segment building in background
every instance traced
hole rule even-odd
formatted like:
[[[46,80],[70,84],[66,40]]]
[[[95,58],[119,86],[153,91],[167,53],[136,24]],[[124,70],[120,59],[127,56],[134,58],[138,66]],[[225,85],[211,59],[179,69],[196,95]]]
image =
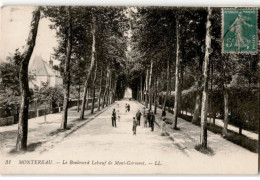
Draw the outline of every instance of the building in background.
[[[48,83],[48,86],[51,87],[58,86],[63,84],[63,80],[60,74],[60,71],[53,69],[53,61],[50,57],[49,64],[45,61],[43,59],[41,56],[35,56],[35,57],[32,62],[32,63],[29,67],[29,73],[34,76],[34,78],[29,84],[30,88],[34,88],[35,85],[39,87],[40,88],[43,82],[44,83]]]

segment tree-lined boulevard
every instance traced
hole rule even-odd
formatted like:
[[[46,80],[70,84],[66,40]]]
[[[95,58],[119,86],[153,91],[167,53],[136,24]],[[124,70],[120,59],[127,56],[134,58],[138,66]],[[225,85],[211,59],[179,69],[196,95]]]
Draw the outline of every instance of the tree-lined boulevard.
[[[161,7],[89,7],[67,6],[47,6],[45,7],[36,7],[32,14],[29,34],[23,52],[18,49],[1,64],[1,112],[17,117],[19,125],[0,126],[1,150],[12,159],[37,157],[40,153],[41,158],[55,158],[60,169],[67,169],[60,162],[75,159],[109,161],[143,161],[142,170],[137,167],[125,172],[124,166],[116,167],[110,166],[106,169],[91,167],[81,172],[73,166],[73,173],[142,173],[196,173],[256,173],[259,129],[259,69],[260,65],[258,49],[254,52],[242,52],[250,48],[243,48],[247,42],[245,36],[237,37],[241,24],[234,24],[241,20],[245,21],[240,12],[223,37],[221,26],[223,9],[210,7],[197,8]],[[50,56],[60,63],[54,68],[62,74],[63,86],[50,87],[47,82],[29,89],[29,82],[33,82],[36,77],[28,71],[29,63],[36,43],[39,23],[44,18],[50,20],[49,28],[55,31],[58,44],[54,49],[55,53]],[[38,116],[37,106],[47,106],[49,115],[44,110],[44,117],[36,117],[29,120],[29,109],[35,108]],[[144,122],[148,117],[148,110],[155,114],[155,130],[151,131],[151,127],[144,127]],[[235,53],[223,52],[224,48],[232,45],[225,43],[225,36],[234,38]],[[142,113],[141,126],[137,126],[136,137],[132,131],[137,123],[133,120],[138,110]],[[251,21],[243,24],[249,28],[258,25],[255,36],[260,35],[259,23]],[[125,103],[131,106],[130,112],[125,112]],[[116,127],[112,127],[111,118],[116,118]],[[257,17],[259,9],[251,9],[252,13]],[[60,113],[53,112],[58,106]],[[50,167],[45,171],[54,172]],[[114,108],[117,115],[111,113]],[[41,172],[35,169],[34,173]]]
[[[38,173],[42,172],[40,166],[44,167],[44,173],[61,173],[66,174],[72,172],[77,174],[120,173],[134,174],[159,173],[170,173],[179,174],[188,172],[194,174],[202,173],[201,169],[203,168],[203,173],[209,174],[234,172],[245,173],[251,173],[256,171],[257,167],[257,154],[253,153],[234,144],[213,133],[209,133],[209,145],[214,149],[215,155],[211,156],[203,154],[195,150],[194,147],[199,141],[195,138],[199,136],[199,128],[192,124],[179,118],[179,126],[183,131],[176,132],[167,127],[170,136],[160,136],[161,130],[158,125],[155,125],[155,131],[151,133],[151,129],[143,127],[144,117],[141,118],[141,126],[137,126],[137,136],[132,136],[132,119],[135,115],[138,109],[142,109],[143,105],[135,101],[123,100],[115,103],[92,120],[82,126],[72,133],[68,130],[67,135],[58,136],[54,139],[49,136],[43,136],[46,130],[48,125],[30,126],[28,142],[39,142],[37,135],[41,135],[45,139],[44,142],[31,152],[14,156],[10,154],[4,157],[11,160],[11,166],[0,167],[11,172],[15,171],[19,173],[19,169],[14,169],[10,167],[18,166],[21,160],[51,160],[53,164],[47,165],[40,165],[32,166],[32,164],[25,163],[21,166],[30,166],[30,168],[21,169],[21,173]],[[114,107],[121,119],[117,121],[117,128],[113,128],[111,124],[111,114]],[[52,130],[60,122],[61,113],[55,116],[52,116],[50,124],[53,124]],[[130,104],[131,108],[130,112],[125,112],[125,103]],[[157,123],[160,124],[160,115],[156,115]],[[8,154],[8,148],[5,152],[1,152],[2,155]],[[72,122],[73,118],[68,120],[69,127]],[[170,114],[166,117],[173,118]],[[43,119],[37,119],[37,121],[43,121]],[[100,162],[106,162],[105,166]],[[158,114],[162,112],[159,108]],[[109,160],[113,163],[109,165]],[[246,163],[238,163],[242,161]],[[116,107],[119,103],[119,108]]]

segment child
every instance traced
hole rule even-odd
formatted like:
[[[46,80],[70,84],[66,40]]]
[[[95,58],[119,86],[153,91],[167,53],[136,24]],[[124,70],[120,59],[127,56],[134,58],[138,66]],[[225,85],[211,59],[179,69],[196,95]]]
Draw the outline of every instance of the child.
[[[134,116],[133,118],[133,130],[132,128],[133,132],[133,135],[136,135],[136,132],[137,122]]]

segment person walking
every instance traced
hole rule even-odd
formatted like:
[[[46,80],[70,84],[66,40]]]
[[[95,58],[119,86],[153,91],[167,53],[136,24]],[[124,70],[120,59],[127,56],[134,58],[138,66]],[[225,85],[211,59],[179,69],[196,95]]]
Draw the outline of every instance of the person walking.
[[[150,128],[151,126],[151,113],[149,109],[147,115],[147,119],[149,126]]]
[[[145,109],[145,105],[143,108],[143,116],[144,118],[146,114]]]
[[[133,135],[136,135],[137,123],[136,119],[135,118],[134,116],[133,118],[133,126],[132,131],[133,129]]]
[[[128,104],[126,102],[125,106],[125,110],[127,113],[128,109]]]
[[[143,115],[144,123],[144,127],[147,127],[147,121],[148,123],[147,116],[145,110],[145,105],[143,108]]]
[[[129,103],[127,107],[128,111],[129,113],[130,111],[130,105]]]
[[[144,119],[144,127],[147,127],[148,120],[146,116]]]
[[[151,126],[151,131],[155,131],[154,130],[155,116],[153,112],[151,112],[150,120]]]
[[[116,127],[116,112],[114,108],[112,112],[112,118],[111,116],[112,122],[112,127]]]
[[[166,119],[166,113],[165,109],[163,109],[162,114],[162,120],[165,116]]]
[[[142,114],[139,109],[136,114],[137,124],[139,126],[140,126],[140,122]]]

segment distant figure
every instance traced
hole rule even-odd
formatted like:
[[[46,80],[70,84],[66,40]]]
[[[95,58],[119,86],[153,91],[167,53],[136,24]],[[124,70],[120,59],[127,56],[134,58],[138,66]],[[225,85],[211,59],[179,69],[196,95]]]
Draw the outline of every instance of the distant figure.
[[[166,113],[165,109],[163,109],[162,114],[162,118],[164,118],[165,117],[166,119]]]
[[[144,118],[146,114],[145,111],[145,105],[143,108],[143,116]]]
[[[153,112],[151,112],[150,120],[151,126],[151,131],[155,131],[154,130],[155,116]]]
[[[119,104],[117,104],[117,111],[119,114]]]
[[[137,122],[134,116],[133,119],[133,130],[132,128],[133,132],[133,135],[136,135]]]
[[[147,118],[148,122],[150,128],[151,126],[151,113],[149,109],[147,114]]]
[[[111,116],[112,122],[112,127],[116,127],[116,112],[114,108],[112,112],[112,118]]]
[[[120,116],[118,116],[118,122],[120,122]]]
[[[130,104],[128,104],[127,107],[128,112],[130,112]]]
[[[162,117],[161,131],[161,135],[164,136],[168,135],[167,134],[166,129],[166,121],[165,123],[166,119],[165,117],[166,116]]]
[[[125,109],[126,113],[128,110],[128,104],[126,102]]]
[[[144,127],[147,127],[148,120],[146,115],[146,117],[144,119]]]
[[[140,122],[142,114],[139,109],[136,114],[137,124],[139,126],[140,126]]]

